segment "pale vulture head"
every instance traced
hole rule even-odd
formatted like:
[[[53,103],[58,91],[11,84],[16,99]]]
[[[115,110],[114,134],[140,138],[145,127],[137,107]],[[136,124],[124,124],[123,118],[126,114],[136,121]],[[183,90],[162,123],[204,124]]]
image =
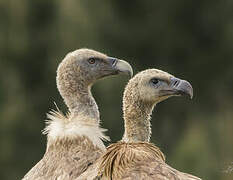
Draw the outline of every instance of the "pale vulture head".
[[[71,112],[75,105],[75,100],[81,100],[85,98],[80,99],[76,96],[81,96],[86,94],[87,89],[90,90],[92,84],[98,80],[104,77],[112,75],[122,74],[126,74],[132,76],[133,72],[132,67],[125,61],[110,57],[106,55],[96,51],[88,49],[79,49],[68,54],[60,64],[57,70],[57,86],[60,93]]]
[[[173,96],[188,95],[191,99],[193,96],[193,90],[191,85],[188,81],[177,78],[170,74],[166,72],[156,69],[148,69],[137,74],[131,79],[126,87],[126,89],[124,95],[127,96],[133,96],[142,102],[152,104],[150,103],[155,104]]]

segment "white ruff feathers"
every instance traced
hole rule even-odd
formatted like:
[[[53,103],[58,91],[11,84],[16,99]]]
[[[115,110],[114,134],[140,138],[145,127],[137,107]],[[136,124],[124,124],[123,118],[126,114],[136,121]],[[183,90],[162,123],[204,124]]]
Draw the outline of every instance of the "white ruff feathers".
[[[87,117],[81,115],[77,117],[71,117],[70,113],[64,115],[61,111],[57,110],[59,111],[52,110],[47,114],[47,118],[46,123],[47,125],[43,131],[43,134],[47,134],[48,141],[55,141],[68,138],[72,138],[71,139],[85,136],[86,137],[91,141],[93,142],[93,145],[97,146],[102,149],[106,149],[102,141],[108,141],[110,140],[108,136],[104,135],[104,132],[108,130],[101,128],[100,128],[98,124],[94,123],[92,119],[87,119]]]

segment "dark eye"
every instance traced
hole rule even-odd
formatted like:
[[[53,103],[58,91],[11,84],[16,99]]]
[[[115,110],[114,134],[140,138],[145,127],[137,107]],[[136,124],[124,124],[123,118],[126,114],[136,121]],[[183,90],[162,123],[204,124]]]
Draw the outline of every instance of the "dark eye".
[[[89,58],[88,60],[89,64],[94,64],[96,61],[96,59],[94,58]]]
[[[159,80],[155,78],[154,78],[150,80],[152,81],[151,82],[155,85],[159,82]]]

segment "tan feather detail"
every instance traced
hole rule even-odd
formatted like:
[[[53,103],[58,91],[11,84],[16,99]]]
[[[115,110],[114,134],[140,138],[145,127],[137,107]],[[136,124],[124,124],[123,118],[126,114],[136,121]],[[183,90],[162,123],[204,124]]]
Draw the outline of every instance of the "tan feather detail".
[[[96,164],[97,165],[91,169],[95,169],[97,167],[96,177],[92,175],[95,174],[95,170],[89,171],[92,177],[99,178],[105,180],[148,180],[202,180],[195,176],[185,173],[179,171],[171,167],[165,163],[165,157],[158,147],[150,143],[139,142],[135,143],[129,143],[119,142],[114,144],[113,144],[108,147],[106,152],[100,157]]]
[[[103,177],[111,178],[114,177],[120,177],[124,174],[122,174],[126,168],[132,167],[138,163],[142,161],[144,161],[148,159],[158,159],[158,161],[164,162],[165,158],[164,154],[160,151],[158,147],[157,147],[152,144],[146,142],[130,143],[119,142],[109,146],[106,153],[100,158],[99,162],[99,166],[98,175],[103,175]]]
[[[155,159],[150,159],[152,160],[142,161],[135,166],[134,167],[125,169],[124,173],[123,171],[123,176],[117,179],[120,180],[133,180],[137,179],[144,180],[201,180],[201,179],[195,176],[185,173],[179,171],[171,167],[164,162],[158,161]]]
[[[86,171],[88,167],[92,165],[101,155],[104,151],[98,147],[93,145],[92,141],[85,137],[79,137],[75,139],[63,139],[52,144],[48,147],[46,152],[42,159],[25,175],[24,180],[49,180],[60,179],[64,180],[68,179],[70,180],[75,179],[81,175],[82,173]]]

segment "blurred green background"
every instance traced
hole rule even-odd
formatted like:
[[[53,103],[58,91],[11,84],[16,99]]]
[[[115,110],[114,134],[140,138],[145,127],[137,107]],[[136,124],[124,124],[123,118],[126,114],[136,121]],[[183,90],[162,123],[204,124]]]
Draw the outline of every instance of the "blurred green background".
[[[132,1],[116,0],[65,0],[0,0],[0,160],[0,179],[8,180],[19,179],[42,158],[46,147],[46,137],[40,133],[45,126],[46,112],[55,108],[53,101],[65,112],[67,110],[56,88],[56,69],[59,63],[68,52],[83,47],[91,48],[128,61],[134,68],[135,73],[148,68],[156,68],[161,69],[191,82],[194,89],[194,97],[192,101],[187,98],[172,98],[158,105],[154,111],[152,120],[153,132],[151,141],[159,146],[166,155],[168,163],[177,169],[197,175],[204,179],[219,180],[233,180],[233,172],[225,173],[223,172],[233,160],[233,1],[229,0],[220,1],[206,0],[185,0],[145,1],[136,0]],[[123,89],[128,79],[124,77],[112,77],[98,82],[93,88],[93,92],[101,112],[102,126],[109,129],[108,134],[114,142],[121,139],[123,132],[123,124],[121,107]]]

